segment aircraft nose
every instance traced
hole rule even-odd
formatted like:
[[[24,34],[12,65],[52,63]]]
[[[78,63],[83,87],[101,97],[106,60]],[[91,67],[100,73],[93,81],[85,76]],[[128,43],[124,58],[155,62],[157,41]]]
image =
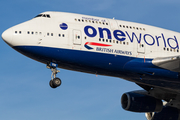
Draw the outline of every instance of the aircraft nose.
[[[12,28],[8,29],[2,33],[2,38],[8,45],[13,46],[11,45],[12,41],[12,35],[13,37],[12,33],[12,29],[10,29]]]

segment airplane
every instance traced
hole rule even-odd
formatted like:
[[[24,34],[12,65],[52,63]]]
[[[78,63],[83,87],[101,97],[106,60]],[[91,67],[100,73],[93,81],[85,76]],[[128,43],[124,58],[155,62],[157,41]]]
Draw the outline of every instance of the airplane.
[[[61,79],[55,76],[60,72],[57,68],[61,68],[70,70],[83,72],[92,74],[109,76],[121,78],[135,83],[144,90],[127,92],[122,95],[121,100],[122,108],[128,111],[145,113],[147,120],[180,120],[180,53],[179,49],[180,33],[148,25],[137,23],[119,20],[105,18],[86,15],[62,12],[47,11],[40,14],[30,20],[10,28],[2,33],[2,39],[11,47],[17,51],[28,57],[45,64],[52,72],[51,79],[49,83],[52,88],[58,88],[61,84]]]

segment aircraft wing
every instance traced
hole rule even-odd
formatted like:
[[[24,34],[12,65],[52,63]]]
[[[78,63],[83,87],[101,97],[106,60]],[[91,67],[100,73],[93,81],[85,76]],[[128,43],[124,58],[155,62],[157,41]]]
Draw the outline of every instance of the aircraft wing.
[[[152,63],[157,66],[171,71],[176,72],[180,72],[180,56],[174,56],[172,57],[161,57],[153,59]]]

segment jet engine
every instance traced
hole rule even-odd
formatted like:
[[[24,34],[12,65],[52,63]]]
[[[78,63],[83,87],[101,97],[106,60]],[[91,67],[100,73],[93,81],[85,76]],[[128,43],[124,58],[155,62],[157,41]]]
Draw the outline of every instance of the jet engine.
[[[153,97],[143,94],[136,92],[138,91],[134,91],[132,92],[124,93],[121,98],[121,100],[122,108],[128,111],[137,112],[160,112],[162,110],[163,106],[163,105],[162,101]]]

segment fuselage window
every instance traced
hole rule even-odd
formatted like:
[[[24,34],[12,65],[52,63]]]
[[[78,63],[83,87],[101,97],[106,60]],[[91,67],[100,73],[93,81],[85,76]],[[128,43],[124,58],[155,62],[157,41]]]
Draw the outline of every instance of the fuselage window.
[[[19,31],[19,34],[21,34],[21,31]]]
[[[30,34],[29,30],[27,33],[28,34]]]
[[[167,48],[167,51],[169,51],[169,48]]]
[[[59,37],[61,37],[61,34],[59,34]]]
[[[85,39],[87,39],[86,36]]]
[[[101,41],[101,38],[99,38],[99,41]]]
[[[125,45],[125,42],[122,43]]]
[[[108,23],[105,24],[108,25]]]
[[[39,32],[40,36],[42,33],[43,32]]]
[[[94,21],[91,22],[94,23]]]
[[[63,37],[65,37],[64,33],[62,36]]]
[[[38,33],[39,32],[36,32],[36,36]]]
[[[34,34],[34,32],[31,33]]]
[[[51,33],[51,36],[53,36],[53,33]]]
[[[17,31],[14,32],[17,34]]]
[[[113,40],[110,40],[110,44],[112,41]]]
[[[104,43],[104,38],[103,41]]]
[[[106,39],[106,42],[108,42],[108,39]]]
[[[101,24],[101,22],[98,23]]]
[[[84,20],[81,21],[84,22]]]
[[[179,50],[176,51],[179,52]]]
[[[80,19],[77,20],[80,22]]]
[[[47,33],[47,36],[49,36],[49,33]]]
[[[118,44],[118,41],[115,42]]]

